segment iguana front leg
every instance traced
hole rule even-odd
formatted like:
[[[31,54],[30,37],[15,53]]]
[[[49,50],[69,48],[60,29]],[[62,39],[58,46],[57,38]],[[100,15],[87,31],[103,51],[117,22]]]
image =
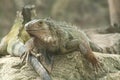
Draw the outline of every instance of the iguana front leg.
[[[37,50],[34,50],[35,48],[33,41],[33,38],[32,38],[26,42],[25,47],[25,53],[23,53],[21,57],[22,59],[22,63],[24,61],[30,62],[30,63],[32,66],[40,76],[41,76],[42,80],[52,80],[50,76],[43,65],[42,66],[41,61],[40,63],[38,59],[35,58],[38,57],[36,58],[41,57],[36,55],[38,54],[35,54],[39,52],[35,52]],[[25,60],[25,59],[26,59],[27,60]]]
[[[37,51],[33,49],[35,49],[35,47],[33,43],[33,38],[32,38],[26,42],[25,47],[25,51],[23,55],[22,54],[20,58],[22,59],[22,62],[26,61],[30,61],[29,60],[30,55],[32,55],[36,57],[38,57],[37,54],[34,53],[38,53],[34,51]],[[25,59],[26,59],[27,60],[25,60]]]
[[[91,63],[94,68],[95,66],[95,68],[97,71],[99,67],[100,69],[101,64],[100,66],[100,63],[93,53],[90,47],[86,41],[86,43],[78,40],[78,39],[74,40],[71,40],[71,41],[67,43],[66,48],[67,50],[68,48],[68,51],[72,50],[76,50],[80,51],[87,60]]]
[[[25,46],[25,50],[24,54],[22,54],[20,58],[22,59],[22,64],[24,61],[29,62],[30,58],[31,54],[32,55],[38,59],[38,61],[42,62],[42,63],[48,72],[51,72],[52,70],[53,62],[54,56],[52,55],[47,54],[50,52],[45,53],[47,52],[42,51],[43,53],[38,53],[41,52],[41,51],[37,50],[35,45],[34,42],[34,38],[32,38],[26,42]],[[39,54],[36,54],[37,53]]]

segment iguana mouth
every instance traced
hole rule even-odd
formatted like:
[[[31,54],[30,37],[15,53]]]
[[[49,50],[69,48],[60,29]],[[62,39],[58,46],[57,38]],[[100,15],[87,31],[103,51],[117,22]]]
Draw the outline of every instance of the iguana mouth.
[[[27,29],[26,31],[38,31],[36,30],[31,30]]]
[[[26,29],[26,31],[34,31],[43,30],[45,29],[31,29],[33,30],[29,29]]]

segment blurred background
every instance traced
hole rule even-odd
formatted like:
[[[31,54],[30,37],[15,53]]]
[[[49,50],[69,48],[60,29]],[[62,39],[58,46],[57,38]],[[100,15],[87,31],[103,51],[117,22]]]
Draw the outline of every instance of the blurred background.
[[[108,4],[107,0],[0,0],[0,38],[2,37],[9,32],[10,28],[11,28],[14,21],[16,15],[16,11],[21,10],[26,5],[27,5],[31,4],[36,6],[36,10],[38,15],[38,18],[42,18],[51,17],[56,20],[65,21],[78,26],[79,27],[84,29],[85,28],[91,28],[100,27],[104,27],[109,25],[109,17]]]

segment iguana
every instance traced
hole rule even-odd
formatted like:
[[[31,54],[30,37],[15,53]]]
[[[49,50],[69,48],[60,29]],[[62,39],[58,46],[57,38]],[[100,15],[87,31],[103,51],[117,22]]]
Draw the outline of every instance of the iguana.
[[[25,14],[18,11],[17,14],[14,24],[9,33],[1,40],[0,47],[0,55],[4,55],[9,54],[13,56],[17,56],[20,57],[25,51],[25,42],[30,38],[28,34],[24,29],[24,24],[26,23],[26,19],[24,18],[23,20],[23,17],[25,17],[24,15],[22,16],[21,14]],[[50,80],[50,77],[45,69],[37,59],[36,57],[32,56],[30,56],[30,60],[29,61],[32,66],[35,70],[41,77],[43,80]],[[24,7],[31,10],[28,11],[31,11],[32,11],[31,7]],[[27,16],[27,20],[28,22],[30,19],[31,21],[31,17],[30,15],[29,18],[30,17],[29,20],[28,19],[28,18]],[[28,12],[30,13],[32,12]]]
[[[35,19],[37,20],[33,20],[25,24],[25,29],[31,37],[32,38],[28,40],[26,45],[27,51],[26,49],[25,54],[22,55],[23,60],[27,60],[29,59],[29,55],[35,52],[37,52],[39,53],[45,58],[46,62],[46,63],[50,63],[51,67],[53,64],[54,58],[54,54],[55,55],[65,54],[76,51],[80,51],[89,62],[97,69],[100,67],[99,61],[98,60],[92,52],[92,49],[90,48],[96,48],[95,50],[101,51],[101,48],[97,47],[96,46],[93,42],[92,43],[88,37],[87,37],[85,33],[74,26],[70,25],[69,25],[66,23],[61,22],[57,22],[51,19]],[[49,72],[50,70],[46,67]]]
[[[17,55],[13,53],[16,53],[14,51],[16,50],[12,50],[12,47],[10,46],[14,46],[12,45],[18,41],[16,40],[19,40],[24,43],[26,41],[29,39],[29,35],[27,34],[25,30],[19,31],[21,27],[22,29],[23,26],[22,21],[23,23],[23,18],[21,14],[22,13],[18,11],[17,14],[14,24],[9,33],[1,40],[0,47],[0,55],[4,55],[9,54],[18,56]],[[25,34],[21,36],[19,36],[17,35],[20,34]],[[17,46],[16,44],[15,46]]]
[[[35,10],[35,6],[33,5],[27,5],[24,7],[23,8],[22,13],[21,11],[17,11],[17,13],[16,18],[12,27],[10,31],[6,36],[2,38],[0,45],[0,55],[4,55],[9,54],[16,56],[18,56],[18,53],[17,52],[21,51],[17,49],[14,50],[14,48],[18,48],[21,44],[20,42],[18,45],[19,40],[20,41],[23,43],[24,43],[30,38],[28,34],[24,29],[24,27],[25,23],[26,23],[31,20],[35,18],[36,14]]]

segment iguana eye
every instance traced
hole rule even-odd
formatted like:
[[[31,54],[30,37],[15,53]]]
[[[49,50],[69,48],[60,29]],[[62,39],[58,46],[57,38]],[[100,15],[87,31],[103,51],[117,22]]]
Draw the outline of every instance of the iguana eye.
[[[42,27],[43,23],[43,21],[39,21],[38,24],[39,27]]]
[[[43,24],[42,20],[41,22],[40,20],[39,24]]]

